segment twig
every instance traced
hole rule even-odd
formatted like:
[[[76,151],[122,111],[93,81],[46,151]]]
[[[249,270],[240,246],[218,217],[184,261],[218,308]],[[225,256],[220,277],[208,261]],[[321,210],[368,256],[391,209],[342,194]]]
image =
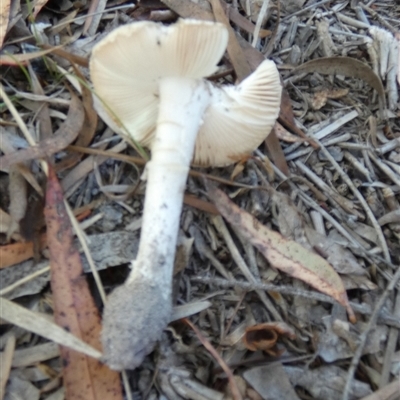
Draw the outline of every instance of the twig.
[[[381,375],[379,383],[379,387],[381,388],[385,387],[388,383],[390,378],[391,369],[393,356],[396,350],[396,346],[398,338],[399,333],[398,329],[392,327],[390,329],[387,341],[383,363]],[[395,304],[393,312],[394,317],[400,318],[400,292],[398,292],[395,300]]]
[[[225,280],[221,278],[201,277],[193,277],[190,281],[211,285],[216,285],[223,288],[228,288],[239,287],[247,291],[258,290],[262,290],[275,292],[293,296],[297,296],[331,304],[338,304],[336,300],[331,297],[314,291],[304,290],[287,285],[279,285],[260,283],[252,283],[235,280]],[[364,305],[352,302],[350,302],[351,307],[356,311],[364,315],[371,315],[371,309]]]
[[[312,4],[302,9],[283,18],[282,21],[283,22],[288,20],[294,16],[300,15],[314,8],[320,7],[320,6],[325,4],[331,1],[332,0],[323,0],[319,2]]]
[[[400,278],[400,267],[395,274],[385,290],[377,302],[374,310],[367,325],[361,335],[360,335],[358,347],[352,359],[348,373],[346,383],[342,397],[342,400],[349,400],[350,391],[354,375],[358,365],[360,359],[370,331],[376,323],[379,313],[391,291],[393,290],[397,283]]]
[[[3,296],[11,292],[17,288],[18,287],[28,282],[45,273],[50,271],[50,266],[47,266],[43,268],[16,281],[10,285],[0,290],[0,296]]]
[[[214,357],[221,367],[226,374],[228,378],[232,394],[234,400],[242,400],[242,397],[238,388],[237,384],[235,380],[232,372],[223,359],[211,344],[201,333],[193,323],[189,320],[185,318],[183,321],[194,331],[200,341],[203,345],[210,353]]]
[[[256,47],[259,42],[259,35],[262,23],[268,10],[269,0],[264,0],[261,9],[260,9],[256,24],[253,35],[252,47]]]
[[[344,182],[347,184],[353,193],[359,201],[377,233],[380,244],[386,261],[391,262],[390,254],[381,228],[375,217],[363,196],[361,194],[356,187],[353,182],[340,166],[334,159],[329,152],[325,147],[319,140],[314,137],[313,139],[320,145],[321,150],[325,156],[339,173]]]

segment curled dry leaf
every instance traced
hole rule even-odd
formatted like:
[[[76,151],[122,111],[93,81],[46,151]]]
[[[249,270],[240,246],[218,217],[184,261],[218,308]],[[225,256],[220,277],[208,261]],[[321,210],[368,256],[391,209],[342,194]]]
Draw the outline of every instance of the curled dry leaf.
[[[242,210],[231,201],[226,194],[219,190],[210,186],[208,190],[209,195],[222,215],[227,221],[241,232],[243,236],[259,250],[270,263],[274,267],[288,274],[293,277],[301,280],[320,291],[332,297],[347,309],[351,322],[356,322],[356,318],[348,300],[347,295],[342,280],[329,263],[319,255],[308,250],[294,241],[285,238],[277,232],[271,230],[264,226],[250,214]]]
[[[257,350],[267,351],[273,349],[280,335],[281,336],[285,336],[291,339],[295,339],[295,333],[286,323],[282,322],[273,322],[269,323],[258,324],[247,328],[244,335],[243,340],[244,344],[246,348],[252,351],[259,351]]]
[[[80,255],[73,243],[73,233],[65,205],[61,187],[52,167],[49,166],[48,180],[46,194],[46,202],[45,215],[47,227],[51,272],[51,285],[53,296],[55,320],[57,324],[96,349],[101,349],[100,332],[101,328],[99,312],[90,293],[88,285],[83,275],[83,270]],[[118,373],[112,371],[104,364],[83,354],[61,346],[60,351],[64,366],[63,375],[67,399],[73,399],[82,398],[90,400],[115,400],[122,399],[122,396]]]

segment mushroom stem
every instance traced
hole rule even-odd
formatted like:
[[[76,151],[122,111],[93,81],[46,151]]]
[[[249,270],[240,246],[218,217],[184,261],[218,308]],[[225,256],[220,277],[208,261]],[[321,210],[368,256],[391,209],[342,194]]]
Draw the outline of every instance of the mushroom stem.
[[[156,342],[161,337],[162,331],[168,323],[172,308],[171,299],[174,258],[185,186],[199,128],[205,111],[211,99],[213,87],[206,81],[175,77],[161,79],[159,89],[160,101],[156,134],[151,147],[152,153],[151,161],[147,165],[147,184],[140,243],[137,258],[132,263],[132,271],[125,284],[115,290],[110,296],[104,312],[102,337],[106,360],[113,369],[132,369],[140,365],[146,355],[151,352]]]

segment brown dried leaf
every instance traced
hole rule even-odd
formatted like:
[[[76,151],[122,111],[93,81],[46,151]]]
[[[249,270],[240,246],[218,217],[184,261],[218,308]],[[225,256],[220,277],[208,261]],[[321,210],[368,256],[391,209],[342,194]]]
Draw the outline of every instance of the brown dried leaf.
[[[283,141],[290,143],[302,143],[307,141],[306,139],[300,138],[299,137],[292,134],[278,122],[276,122],[274,127],[274,131],[277,138]]]
[[[307,137],[302,130],[298,128],[295,122],[293,111],[291,103],[291,100],[287,91],[285,88],[283,88],[281,101],[280,112],[278,120],[285,128],[294,133],[295,133],[303,139],[307,139],[314,148],[320,147],[314,142]]]
[[[349,77],[361,79],[366,82],[378,92],[381,107],[386,108],[386,101],[384,88],[381,80],[377,74],[366,64],[356,59],[348,57],[326,57],[309,61],[300,66],[295,68],[292,72],[294,74],[316,72],[325,75],[343,75]]]
[[[207,201],[201,199],[196,196],[187,194],[185,194],[184,197],[184,203],[199,210],[213,214],[218,215],[219,213],[215,206],[211,203]]]
[[[345,96],[349,93],[349,89],[347,88],[343,88],[339,89],[333,89],[329,90],[327,89],[314,93],[313,97],[311,101],[311,104],[314,110],[318,110],[322,108],[326,103],[328,98],[329,99],[338,99]]]
[[[66,59],[72,64],[76,64],[85,68],[88,68],[89,62],[87,58],[71,53],[62,49],[62,48],[49,45],[43,43],[40,47],[44,49],[49,50],[54,54],[58,56]]]
[[[239,82],[246,78],[247,76],[251,74],[251,69],[244,54],[243,50],[240,45],[237,39],[234,31],[230,25],[229,20],[225,13],[220,0],[210,0],[216,21],[220,22],[224,24],[228,30],[229,34],[229,39],[227,49],[227,51]]]
[[[277,135],[275,133],[275,126],[266,139],[265,142],[267,146],[270,156],[275,164],[279,169],[281,171],[288,177],[290,173],[288,165]]]
[[[88,285],[83,275],[81,260],[79,253],[73,244],[73,232],[64,203],[64,199],[61,187],[52,167],[49,166],[48,180],[47,184],[45,216],[47,225],[51,272],[51,286],[53,295],[55,320],[57,324],[93,347],[100,350],[101,346],[99,338],[101,329],[99,312],[90,293]],[[118,373],[112,371],[104,364],[83,354],[62,346],[60,350],[63,361],[63,376],[67,399],[108,400],[122,400],[122,395]]]
[[[237,11],[238,10],[234,8],[229,5],[226,4],[227,7],[229,12],[229,16],[230,20],[234,23],[240,28],[249,33],[253,34],[255,29],[255,24],[254,24],[244,16]],[[260,29],[259,36],[259,38],[264,38],[269,36],[273,33],[271,31],[264,29]]]
[[[291,240],[285,238],[277,232],[271,230],[264,226],[256,219],[248,213],[242,210],[237,206],[220,190],[210,187],[208,190],[209,195],[217,207],[223,217],[242,233],[243,237],[250,241],[264,256],[271,264],[274,267],[288,274],[293,277],[301,280],[320,291],[332,297],[347,309],[351,322],[356,321],[354,313],[349,304],[346,292],[341,279],[328,262],[318,255],[306,249],[299,244]]]
[[[314,94],[311,100],[311,105],[314,110],[318,110],[325,106],[328,98],[327,94],[327,90],[322,90],[324,91],[319,91],[315,93]]]
[[[77,96],[71,92],[71,102],[68,114],[66,120],[55,133],[53,137],[41,141],[35,146],[20,150],[10,154],[0,157],[0,170],[6,170],[10,165],[33,159],[48,157],[66,147],[75,140],[79,133],[84,122],[84,111],[81,103]]]
[[[13,265],[20,263],[29,259],[34,256],[33,242],[21,242],[19,243],[15,243],[3,246],[0,247],[0,268],[6,268]],[[41,248],[45,247],[46,240],[46,236],[42,235],[40,238]]]

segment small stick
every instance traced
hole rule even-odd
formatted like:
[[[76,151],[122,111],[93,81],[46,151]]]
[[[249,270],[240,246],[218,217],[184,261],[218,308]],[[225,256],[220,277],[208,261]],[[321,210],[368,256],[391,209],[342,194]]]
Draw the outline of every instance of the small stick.
[[[242,397],[238,388],[237,384],[235,380],[232,372],[228,366],[223,359],[211,344],[201,333],[193,323],[189,320],[185,318],[183,321],[194,331],[200,341],[203,345],[210,353],[214,357],[221,367],[226,374],[228,378],[232,394],[234,400],[242,400]]]
[[[353,378],[363,351],[365,345],[370,331],[375,326],[379,313],[385,302],[390,293],[392,292],[400,278],[400,267],[395,274],[387,287],[377,302],[374,310],[367,325],[362,333],[359,338],[359,344],[357,349],[352,359],[348,372],[348,374],[342,398],[342,400],[349,400],[349,397]]]

